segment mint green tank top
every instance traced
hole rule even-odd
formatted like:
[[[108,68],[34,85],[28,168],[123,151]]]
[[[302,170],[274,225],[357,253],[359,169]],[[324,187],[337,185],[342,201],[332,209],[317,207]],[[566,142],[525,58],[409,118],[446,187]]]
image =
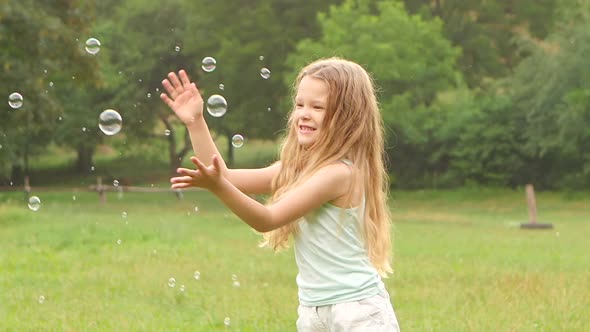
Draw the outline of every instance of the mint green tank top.
[[[308,306],[321,306],[364,299],[375,295],[385,290],[382,280],[374,266],[370,263],[363,236],[363,225],[361,221],[364,214],[364,199],[360,207],[346,209],[327,203],[300,220],[298,226],[298,230],[294,237],[295,242],[294,251],[299,272],[296,279],[299,291],[299,298],[300,304]]]

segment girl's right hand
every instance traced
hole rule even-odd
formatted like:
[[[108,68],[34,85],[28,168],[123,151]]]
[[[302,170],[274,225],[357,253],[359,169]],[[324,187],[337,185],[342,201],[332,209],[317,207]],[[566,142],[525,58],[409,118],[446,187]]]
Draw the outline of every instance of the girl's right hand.
[[[184,70],[180,70],[177,77],[176,73],[172,72],[168,73],[168,78],[163,80],[162,84],[168,94],[162,93],[160,97],[175,113],[178,117],[185,125],[189,125],[194,122],[197,118],[203,116],[203,100],[201,95],[194,82],[192,84],[187,74]]]

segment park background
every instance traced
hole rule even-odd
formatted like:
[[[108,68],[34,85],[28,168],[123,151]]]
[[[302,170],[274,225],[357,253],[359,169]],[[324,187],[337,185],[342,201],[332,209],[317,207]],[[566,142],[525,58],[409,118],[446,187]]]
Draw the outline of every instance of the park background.
[[[590,279],[587,239],[590,211],[590,0],[403,1],[191,0],[60,1],[0,1],[0,90],[5,97],[17,91],[25,98],[17,110],[6,104],[0,111],[0,322],[1,330],[125,331],[294,331],[297,301],[293,252],[275,254],[256,247],[259,237],[206,192],[194,190],[180,194],[168,191],[168,179],[179,165],[190,166],[191,149],[186,131],[159,98],[166,73],[185,68],[205,95],[222,94],[228,102],[227,114],[218,118],[205,115],[224,158],[233,167],[264,167],[275,161],[290,105],[292,82],[299,68],[313,59],[337,55],[359,62],[374,76],[386,129],[387,166],[391,182],[390,204],[394,217],[394,274],[387,282],[403,331],[587,331]],[[519,224],[530,222],[523,186],[535,185],[539,221],[554,226],[545,230],[522,230]],[[98,115],[106,109],[115,109],[123,118],[122,132],[109,137],[98,129]],[[100,40],[100,51],[93,55],[84,49],[88,37]],[[215,57],[216,69],[209,73],[201,69],[202,58]],[[244,146],[236,148],[231,143],[233,134],[245,136]],[[27,207],[28,197],[40,197],[40,209]],[[105,184],[104,202],[96,191],[97,180]],[[271,70],[268,80],[259,75],[262,67]]]

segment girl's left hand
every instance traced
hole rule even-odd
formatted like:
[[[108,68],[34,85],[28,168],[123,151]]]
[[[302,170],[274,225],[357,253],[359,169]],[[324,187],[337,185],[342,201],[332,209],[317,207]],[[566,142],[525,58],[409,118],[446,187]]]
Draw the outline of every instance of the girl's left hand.
[[[191,160],[196,167],[196,170],[193,170],[185,168],[178,168],[177,173],[183,176],[174,177],[170,179],[172,189],[182,189],[192,187],[199,187],[212,191],[218,188],[222,181],[221,168],[219,156],[213,154],[212,161],[212,165],[208,167],[203,164],[199,159],[193,156]]]

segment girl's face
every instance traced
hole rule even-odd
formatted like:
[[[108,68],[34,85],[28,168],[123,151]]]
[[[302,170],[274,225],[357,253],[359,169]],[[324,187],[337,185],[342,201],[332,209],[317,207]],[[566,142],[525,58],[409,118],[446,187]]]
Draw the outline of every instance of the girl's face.
[[[328,101],[328,86],[324,81],[308,76],[304,76],[300,82],[295,100],[295,122],[297,125],[297,132],[298,142],[305,147],[311,147],[317,141],[327,109]]]

